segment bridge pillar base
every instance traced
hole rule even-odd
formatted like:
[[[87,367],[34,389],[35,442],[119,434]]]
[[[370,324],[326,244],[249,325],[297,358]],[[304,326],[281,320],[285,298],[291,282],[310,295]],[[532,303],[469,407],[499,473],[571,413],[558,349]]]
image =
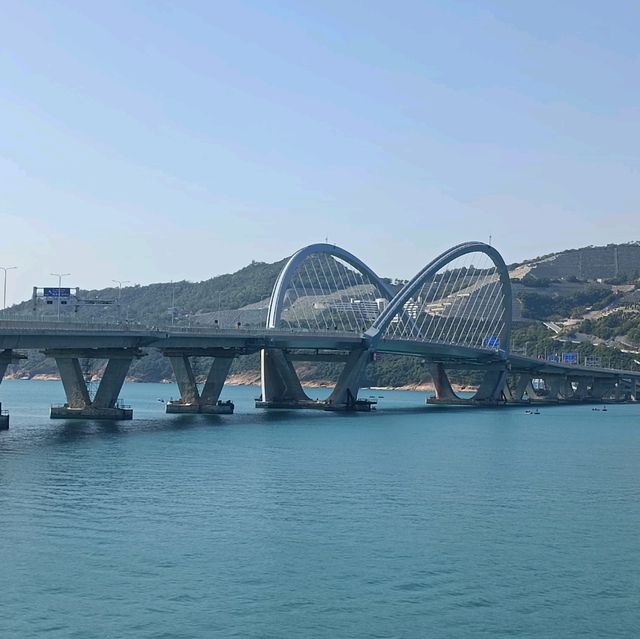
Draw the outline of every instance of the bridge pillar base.
[[[255,408],[282,410],[319,410],[331,412],[369,412],[374,409],[377,402],[368,400],[356,400],[349,404],[343,403],[339,404],[335,403],[330,403],[325,400],[310,400],[272,401],[255,400]]]
[[[288,410],[325,410],[325,402],[310,399],[306,400],[274,400],[266,401],[259,399],[255,399],[255,407],[263,409]]]
[[[114,421],[129,420],[133,419],[133,410],[130,408],[121,408],[117,407],[107,408],[99,408],[91,406],[83,407],[72,407],[66,405],[62,406],[52,406],[50,410],[50,419],[70,419],[93,420],[110,420]]]
[[[234,404],[229,401],[224,402],[220,401],[214,404],[192,403],[184,403],[180,401],[172,401],[167,403],[166,408],[166,414],[233,414],[234,410]]]
[[[5,430],[9,430],[9,415],[7,414],[2,414],[4,415],[0,415],[0,431]]]
[[[506,402],[502,400],[490,399],[458,398],[459,397],[449,398],[439,398],[434,396],[426,398],[426,404],[430,405],[447,406],[465,406],[482,408],[504,406]]]

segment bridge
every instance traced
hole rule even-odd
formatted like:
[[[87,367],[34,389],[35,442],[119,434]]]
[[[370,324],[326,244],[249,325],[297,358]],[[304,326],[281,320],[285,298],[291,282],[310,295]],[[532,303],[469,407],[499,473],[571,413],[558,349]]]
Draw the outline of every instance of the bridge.
[[[132,361],[151,349],[159,350],[171,363],[180,392],[181,400],[167,404],[167,413],[226,413],[233,407],[219,399],[234,358],[260,352],[261,394],[255,405],[267,409],[370,410],[370,402],[358,399],[366,368],[374,356],[388,354],[420,357],[433,378],[436,393],[428,402],[443,405],[494,406],[541,402],[638,401],[640,371],[585,367],[524,357],[510,353],[512,322],[512,294],[508,270],[498,250],[482,242],[468,242],[453,247],[427,264],[418,274],[398,291],[357,257],[336,245],[314,244],[301,249],[288,260],[274,285],[265,327],[221,327],[171,328],[65,322],[0,321],[0,382],[9,364],[24,357],[23,350],[36,349],[55,360],[66,393],[66,404],[50,409],[53,418],[131,419],[132,409],[120,406],[118,398]],[[295,362],[320,361],[340,363],[342,367],[332,391],[326,400],[312,400],[305,392],[296,371]],[[90,395],[80,363],[83,358],[108,361],[94,397]],[[478,381],[476,393],[469,398],[457,395],[450,380],[451,371],[471,372]],[[211,358],[205,386],[198,388],[191,361],[193,357]]]

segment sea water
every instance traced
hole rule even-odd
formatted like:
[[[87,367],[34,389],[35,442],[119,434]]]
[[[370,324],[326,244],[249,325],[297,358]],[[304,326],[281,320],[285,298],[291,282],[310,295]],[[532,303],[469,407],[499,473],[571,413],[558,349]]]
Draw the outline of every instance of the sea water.
[[[48,420],[48,405],[65,401],[58,382],[4,381],[0,389],[3,406],[11,411],[11,430],[0,433],[0,636],[8,639],[136,637],[141,639],[231,637],[640,637],[640,405],[611,405],[605,413],[588,406],[543,407],[540,415],[526,415],[523,407],[496,410],[426,407],[422,393],[363,391],[361,397],[376,396],[379,410],[368,414],[254,410],[257,387],[226,387],[222,397],[236,402],[233,416],[165,416],[165,401],[178,394],[174,386],[127,383],[121,396],[135,408],[132,422],[108,423]]]

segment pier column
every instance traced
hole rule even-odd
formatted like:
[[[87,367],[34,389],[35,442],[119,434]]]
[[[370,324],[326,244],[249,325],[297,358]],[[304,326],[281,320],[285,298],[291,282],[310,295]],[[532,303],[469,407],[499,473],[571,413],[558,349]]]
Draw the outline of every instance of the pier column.
[[[7,368],[11,363],[18,363],[22,360],[27,359],[26,355],[19,353],[17,353],[11,349],[5,349],[0,352],[0,384],[4,378]]]
[[[262,396],[259,406],[264,408],[272,406],[284,407],[288,404],[301,403],[305,404],[313,401],[305,394],[292,362],[286,353],[277,349],[262,349],[261,354],[261,374]]]
[[[168,402],[166,408],[166,413],[179,414],[205,413],[210,414],[233,414],[234,406],[232,402],[220,402],[219,398],[236,353],[218,349],[195,348],[180,351],[176,349],[164,351],[171,363],[181,395],[180,400]],[[190,358],[191,356],[213,358],[202,392],[200,394]]]
[[[519,374],[511,377],[505,384],[503,392],[507,402],[512,403],[524,402],[524,396],[531,384],[531,377],[527,374]]]
[[[60,349],[44,351],[45,355],[55,359],[61,378],[67,400],[64,406],[51,406],[50,417],[56,419],[66,419],[70,418],[116,420],[131,419],[133,414],[131,409],[118,406],[118,397],[133,359],[143,355],[137,348],[116,348],[112,349]],[[82,369],[79,362],[80,358],[107,360],[107,365],[101,378],[94,399],[90,396]]]
[[[472,399],[478,401],[488,403],[494,403],[499,401],[503,395],[503,391],[506,387],[507,369],[505,364],[493,364],[487,368],[484,374],[478,390]]]
[[[328,410],[357,410],[355,409],[367,410],[371,408],[371,404],[363,401],[358,402],[357,396],[361,386],[364,373],[366,366],[370,360],[371,356],[370,352],[366,350],[355,350],[350,352],[333,391],[326,401]]]
[[[187,355],[183,354],[169,357],[180,392],[182,403],[187,404],[199,404],[199,394],[193,370],[189,359]]]
[[[234,357],[215,357],[212,363],[204,386],[200,398],[201,404],[215,405],[218,401],[229,371],[233,362]]]
[[[565,375],[545,375],[545,384],[548,384],[549,388],[549,394],[550,398],[560,400],[565,400],[571,397],[573,393],[573,389],[570,387],[569,378]]]
[[[618,391],[615,378],[606,378],[595,378],[592,387],[592,398],[597,401],[601,401],[610,398],[616,398]]]
[[[581,377],[574,380],[577,384],[576,388],[573,393],[573,397],[578,400],[585,401],[589,399],[589,388],[592,383],[592,379],[590,378]]]
[[[429,397],[426,402],[430,404],[453,405],[473,405],[477,406],[496,405],[503,402],[503,391],[510,392],[506,384],[507,370],[505,363],[493,364],[487,366],[478,389],[473,397],[459,397],[453,389],[443,362],[430,365],[430,373],[433,380],[435,391],[435,397]]]
[[[364,371],[371,355],[369,351],[359,348],[348,353],[318,354],[290,354],[286,351],[275,349],[264,349],[261,354],[262,397],[255,402],[256,408],[299,409],[311,409],[333,411],[368,411],[375,402],[362,401],[357,399]],[[292,356],[298,361],[341,361],[345,363],[333,391],[326,400],[313,400],[307,396],[303,389],[292,361]]]
[[[8,366],[13,360],[13,354],[11,349],[6,349],[0,353],[0,384],[4,377],[6,370]]]
[[[429,366],[430,373],[433,380],[435,391],[435,401],[447,400],[456,401],[459,399],[454,392],[444,366],[442,363],[437,363]]]
[[[61,378],[67,399],[67,404],[69,408],[76,409],[82,409],[91,406],[91,399],[89,395],[85,379],[77,357],[70,356],[57,356],[55,359]]]
[[[17,363],[22,359],[26,359],[25,355],[15,353],[10,349],[4,349],[0,354],[0,383],[2,382],[8,366],[12,363]],[[6,411],[2,410],[2,405],[0,401],[0,430],[9,430],[9,415]]]
[[[102,377],[94,399],[92,403],[93,407],[98,408],[114,408],[130,367],[133,357],[127,356],[120,358],[112,357],[108,362]]]

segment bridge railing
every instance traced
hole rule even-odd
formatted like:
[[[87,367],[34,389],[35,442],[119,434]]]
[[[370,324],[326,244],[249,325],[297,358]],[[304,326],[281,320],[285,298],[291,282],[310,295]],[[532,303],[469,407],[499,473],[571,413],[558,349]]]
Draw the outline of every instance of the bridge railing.
[[[353,338],[354,334],[350,331],[330,330],[310,330],[303,328],[289,329],[285,328],[273,329],[267,329],[263,326],[247,325],[222,326],[218,325],[179,325],[130,322],[108,323],[103,322],[55,321],[48,321],[24,318],[26,319],[0,319],[0,330],[28,332],[50,331],[71,332],[85,331],[90,332],[149,332],[166,334],[193,335],[236,335],[240,333],[248,335],[326,335]]]
[[[145,324],[137,323],[116,323],[94,322],[71,322],[67,321],[35,320],[24,319],[20,320],[14,319],[10,320],[0,319],[0,330],[14,330],[35,331],[48,330],[71,331],[84,330],[121,331],[125,332],[134,330],[143,331],[154,330]]]

